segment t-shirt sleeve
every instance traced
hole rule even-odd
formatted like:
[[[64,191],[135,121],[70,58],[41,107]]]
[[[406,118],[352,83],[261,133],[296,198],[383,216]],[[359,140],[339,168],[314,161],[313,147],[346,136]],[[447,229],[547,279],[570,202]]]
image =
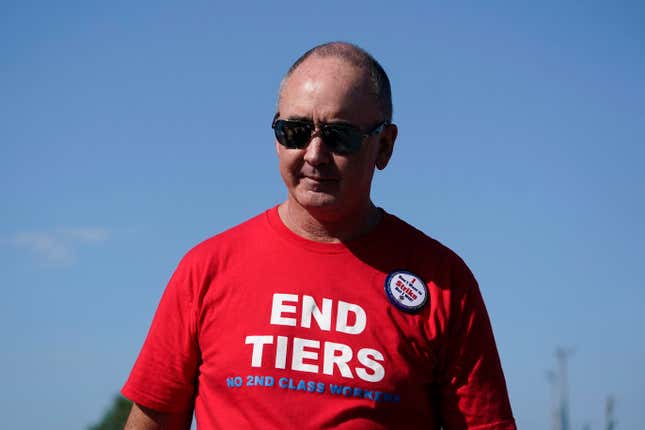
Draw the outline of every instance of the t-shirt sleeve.
[[[196,321],[194,308],[196,283],[200,281],[196,272],[187,255],[181,262],[168,283],[157,309],[145,342],[126,383],[121,391],[123,395],[136,403],[158,411],[174,413],[191,409],[195,391],[199,351],[196,336]]]
[[[448,325],[440,372],[440,400],[443,429],[487,429],[512,430],[516,428],[511,409],[504,377],[490,322],[477,282],[463,261],[457,258],[457,262],[453,267],[451,275],[450,321]]]

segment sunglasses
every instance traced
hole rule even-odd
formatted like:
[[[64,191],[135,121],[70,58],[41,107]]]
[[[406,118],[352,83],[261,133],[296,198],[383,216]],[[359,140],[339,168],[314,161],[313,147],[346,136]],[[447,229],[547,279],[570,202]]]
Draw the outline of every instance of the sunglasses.
[[[362,133],[357,127],[349,124],[323,124],[319,126],[319,132],[323,141],[332,152],[343,155],[356,153],[360,150],[363,140],[368,137],[379,134],[389,123],[388,120],[380,123],[374,128],[366,133]],[[313,137],[316,128],[311,121],[277,119],[277,115],[272,124],[272,128],[279,143],[289,149],[301,149],[306,147]]]

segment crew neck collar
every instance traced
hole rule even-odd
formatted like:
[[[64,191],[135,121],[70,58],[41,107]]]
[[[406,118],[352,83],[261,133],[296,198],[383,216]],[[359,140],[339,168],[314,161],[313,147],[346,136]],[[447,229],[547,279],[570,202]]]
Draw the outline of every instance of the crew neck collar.
[[[388,213],[381,208],[377,208],[382,214],[381,218],[377,224],[367,233],[357,238],[342,242],[320,242],[305,238],[295,233],[286,226],[280,217],[278,210],[279,204],[266,211],[266,218],[272,229],[283,239],[295,245],[317,253],[334,254],[348,253],[352,249],[366,246],[382,234],[385,229],[390,217]]]

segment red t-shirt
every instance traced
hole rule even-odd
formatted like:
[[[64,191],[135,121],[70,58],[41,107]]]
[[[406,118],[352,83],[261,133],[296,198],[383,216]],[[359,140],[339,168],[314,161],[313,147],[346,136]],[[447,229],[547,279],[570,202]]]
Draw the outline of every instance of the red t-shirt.
[[[165,412],[181,412],[194,407],[199,429],[285,428],[400,429],[463,429],[515,429],[514,422],[492,331],[477,283],[463,261],[450,250],[387,212],[372,233],[347,243],[317,243],[298,237],[284,226],[275,208],[194,247],[182,260],[165,290],[146,340],[122,393],[139,405]]]

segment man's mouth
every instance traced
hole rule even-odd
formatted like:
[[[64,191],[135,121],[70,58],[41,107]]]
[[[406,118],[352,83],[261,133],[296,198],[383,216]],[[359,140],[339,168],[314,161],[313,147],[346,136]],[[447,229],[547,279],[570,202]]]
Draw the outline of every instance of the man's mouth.
[[[338,180],[334,177],[325,176],[309,175],[302,175],[303,179],[308,179],[315,182],[331,182],[336,181]]]

